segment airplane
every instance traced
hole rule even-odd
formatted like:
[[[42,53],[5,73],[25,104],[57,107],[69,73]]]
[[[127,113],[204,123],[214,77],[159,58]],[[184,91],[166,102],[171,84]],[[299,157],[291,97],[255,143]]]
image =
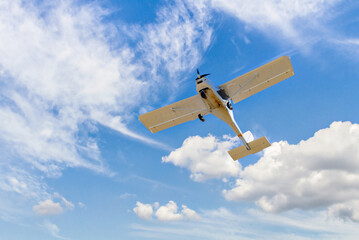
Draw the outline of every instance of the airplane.
[[[212,85],[210,81],[206,78],[209,74],[200,75],[197,68],[196,89],[198,94],[188,98],[150,112],[140,115],[139,120],[153,133],[166,129],[197,118],[203,122],[205,121],[204,116],[211,113],[229,125],[243,143],[241,146],[233,149],[228,152],[234,161],[244,157],[258,152],[271,145],[265,136],[249,142],[248,143],[234,119],[232,102],[237,103],[261,91],[294,75],[292,64],[288,56],[282,56],[264,65],[221,85],[217,88]]]

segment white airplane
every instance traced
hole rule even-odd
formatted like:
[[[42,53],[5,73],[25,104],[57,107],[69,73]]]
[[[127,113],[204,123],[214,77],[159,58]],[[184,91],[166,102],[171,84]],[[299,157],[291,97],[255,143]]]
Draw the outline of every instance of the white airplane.
[[[197,95],[144,114],[139,116],[140,121],[153,133],[163,130],[194,119],[198,118],[203,122],[205,121],[203,117],[208,114],[211,113],[229,125],[243,143],[243,145],[229,151],[230,156],[235,160],[242,158],[250,154],[256,153],[271,145],[265,136],[250,142],[247,142],[236,122],[233,115],[233,108],[231,102],[236,103],[257,93],[294,75],[293,67],[288,56],[283,56],[230,81],[221,85],[217,90],[206,77],[208,74],[200,75],[197,69],[196,85]]]

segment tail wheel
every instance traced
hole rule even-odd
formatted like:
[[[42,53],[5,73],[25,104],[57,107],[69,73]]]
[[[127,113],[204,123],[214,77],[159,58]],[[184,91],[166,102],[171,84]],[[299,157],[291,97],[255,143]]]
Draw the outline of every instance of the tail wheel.
[[[203,123],[205,120],[201,114],[198,114],[198,117]]]

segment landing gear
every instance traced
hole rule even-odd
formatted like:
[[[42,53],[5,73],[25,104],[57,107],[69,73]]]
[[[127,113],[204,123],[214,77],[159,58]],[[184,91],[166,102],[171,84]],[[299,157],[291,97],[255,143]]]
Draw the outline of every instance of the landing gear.
[[[201,114],[198,114],[198,118],[203,122],[205,122],[205,120]]]
[[[200,90],[200,94],[202,98],[206,99],[207,98],[206,94],[204,90]]]
[[[233,107],[230,101],[227,101],[226,105],[228,109],[233,110]]]

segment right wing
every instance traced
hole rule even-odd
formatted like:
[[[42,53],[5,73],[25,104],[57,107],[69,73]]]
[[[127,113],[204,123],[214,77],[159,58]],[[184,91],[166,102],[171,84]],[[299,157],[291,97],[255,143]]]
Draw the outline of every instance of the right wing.
[[[228,98],[232,99],[233,102],[236,103],[257,93],[281,81],[294,75],[293,67],[290,60],[288,56],[283,56],[247,73],[236,78],[224,84],[219,87],[222,91],[224,91]]]
[[[144,114],[139,116],[139,120],[153,133],[169,128],[194,119],[198,118],[198,114],[201,114],[203,116],[209,112],[198,94],[194,96],[169,105],[150,112]]]

